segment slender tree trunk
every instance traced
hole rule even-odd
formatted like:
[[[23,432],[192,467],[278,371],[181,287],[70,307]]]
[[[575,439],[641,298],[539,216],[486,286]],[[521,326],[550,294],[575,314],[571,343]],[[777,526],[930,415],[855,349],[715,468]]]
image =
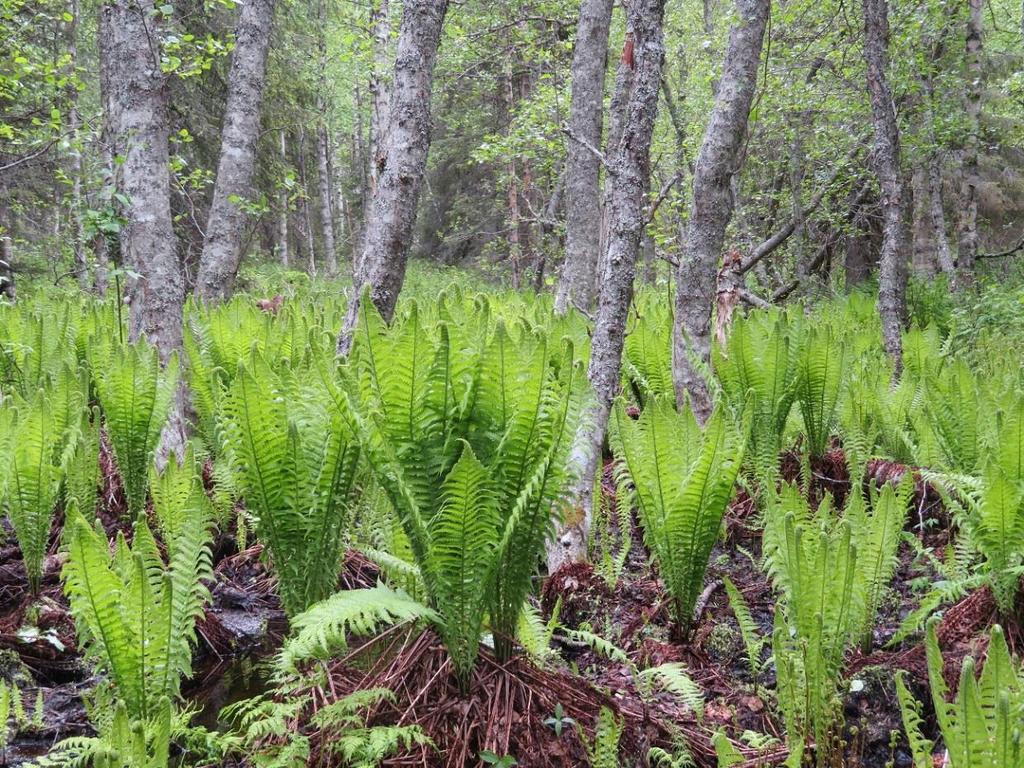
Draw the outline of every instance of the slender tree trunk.
[[[932,228],[932,236],[940,271],[951,276],[955,270],[955,266],[946,231],[946,223],[943,205],[943,191],[940,154],[934,146],[929,155],[927,167],[927,191],[930,210],[929,222]]]
[[[912,172],[910,188],[912,201],[911,230],[912,249],[911,266],[913,274],[927,277],[934,276],[938,268],[936,247],[933,241],[934,231],[931,220],[932,214],[927,163],[919,164]]]
[[[906,309],[905,288],[906,282],[904,208],[904,196],[900,162],[900,139],[891,92],[887,78],[888,56],[888,33],[887,0],[863,0],[865,30],[864,51],[874,130],[874,167],[881,191],[882,223],[882,245],[879,262],[879,309],[885,350],[893,360],[895,375],[899,376],[902,370],[902,329]]]
[[[609,109],[608,128],[605,147],[605,157],[614,157],[619,148],[621,141],[634,79],[635,56],[633,34],[627,20],[627,28],[622,51],[616,70],[616,77]],[[599,231],[600,235],[597,265],[592,277],[594,294],[599,296],[601,283],[606,267],[605,260],[607,256],[610,233],[611,198],[614,193],[614,184],[606,183],[603,193]]]
[[[159,38],[158,15],[151,0],[109,0],[101,9],[100,51],[109,78],[107,122],[122,160],[120,166],[121,192],[129,201],[123,213],[125,221],[121,231],[121,261],[139,276],[128,281],[126,299],[129,304],[129,338],[133,341],[145,336],[156,348],[163,364],[182,346],[182,316],[185,290],[184,279],[171,218],[169,158],[168,88],[153,40]],[[171,454],[183,455],[187,429],[186,417],[187,397],[184,383],[180,384],[156,453],[158,465],[165,463]]]
[[[72,185],[72,203],[71,221],[73,228],[73,242],[74,266],[79,287],[84,292],[89,290],[90,284],[83,220],[84,205],[82,187],[83,165],[82,161],[81,126],[78,101],[78,89],[73,84],[68,87],[68,122],[71,135],[70,166],[69,173]],[[73,67],[78,67],[77,29],[80,10],[78,0],[71,0],[70,9],[71,19],[68,23],[67,33],[69,58]]]
[[[317,140],[320,207],[321,225],[326,268],[328,275],[333,276],[337,274],[338,268],[335,239],[332,201],[333,197],[332,182],[332,171],[330,157],[329,135],[325,127],[322,123],[318,128]]]
[[[371,97],[370,133],[369,142],[369,187],[371,199],[376,190],[381,168],[385,159],[383,153],[384,141],[390,120],[390,85],[387,74],[389,65],[391,22],[389,0],[376,0],[371,16],[370,24],[373,36],[373,67],[370,74],[369,88]]]
[[[359,268],[354,280],[355,292],[349,304],[349,311],[338,339],[338,351],[344,355],[348,352],[359,309],[359,292],[363,286],[369,286],[371,299],[385,320],[390,322],[404,278],[419,196],[430,144],[430,105],[433,74],[448,0],[407,0],[404,4],[395,61],[389,125],[381,151],[380,175],[364,233]]]
[[[548,568],[554,570],[566,561],[584,559],[592,519],[594,478],[601,455],[610,408],[619,386],[621,361],[627,319],[633,296],[635,271],[644,227],[650,180],[650,147],[656,117],[664,53],[662,28],[665,0],[632,0],[628,12],[633,32],[635,73],[621,139],[612,159],[610,213],[611,225],[588,372],[593,398],[576,434],[570,462],[579,479],[573,490],[578,512],[564,521],[559,534],[548,550]]]
[[[589,309],[593,302],[595,285],[593,275],[597,267],[600,248],[600,228],[595,225],[601,218],[600,176],[601,168],[599,159],[578,141],[570,137],[568,144],[566,194],[566,244],[565,259],[556,292],[555,312],[563,315],[571,304]],[[572,83],[569,123],[570,133],[597,148],[601,146],[604,90],[608,51],[608,42],[613,0],[582,0],[571,71]]]
[[[242,4],[235,34],[235,46],[232,54],[218,168],[211,209],[208,219],[196,285],[196,294],[205,301],[222,301],[230,297],[242,256],[244,229],[247,217],[243,202],[252,196],[252,182],[260,123],[260,111],[266,76],[266,68],[274,10],[274,0],[247,0]]]
[[[333,174],[331,156],[330,135],[328,131],[327,76],[328,61],[326,31],[328,20],[325,0],[320,0],[318,4],[318,12],[321,29],[317,38],[317,45],[320,59],[318,82],[320,94],[317,99],[318,119],[316,136],[318,185],[321,233],[323,244],[326,274],[330,276],[337,275],[337,259],[334,227],[333,204]]]
[[[972,284],[974,267],[978,252],[977,212],[978,206],[980,122],[982,91],[982,12],[983,0],[968,0],[969,13],[966,34],[966,54],[967,70],[966,77],[965,110],[967,121],[967,133],[964,145],[959,210],[957,269],[957,284],[962,287]]]
[[[706,361],[710,354],[711,316],[716,297],[716,280],[726,231],[734,205],[731,181],[737,171],[751,106],[756,88],[758,69],[770,4],[769,0],[736,0],[740,20],[730,31],[728,47],[712,113],[694,169],[692,205],[679,260],[673,336],[673,376],[677,401],[681,404],[689,398],[695,414],[702,422],[710,414],[712,403],[705,381],[691,357]]]
[[[16,287],[14,270],[13,241],[11,236],[8,200],[8,194],[6,188],[0,187],[0,297],[14,303],[16,299]]]
[[[307,271],[312,276],[317,275],[317,268],[315,252],[315,239],[309,202],[310,198],[310,187],[307,172],[306,137],[305,128],[300,126],[299,135],[298,154],[299,178],[303,191],[300,214],[300,237],[305,240],[308,258]]]
[[[129,201],[124,212],[126,222],[122,230],[122,255],[124,263],[140,276],[128,283],[130,338],[135,339],[144,335],[157,347],[164,362],[181,346],[184,285],[171,218],[168,135],[168,93],[166,79],[151,43],[156,14],[151,0],[112,0],[104,5],[101,12],[107,19],[105,36],[101,35],[101,55],[107,60],[111,76],[108,119],[121,157],[121,191]]]
[[[289,189],[282,179],[280,185],[278,195],[277,249],[280,262],[285,269],[289,268],[289,228],[288,224],[289,212]],[[279,133],[279,155],[283,170],[287,169],[288,161],[286,131],[282,129]]]

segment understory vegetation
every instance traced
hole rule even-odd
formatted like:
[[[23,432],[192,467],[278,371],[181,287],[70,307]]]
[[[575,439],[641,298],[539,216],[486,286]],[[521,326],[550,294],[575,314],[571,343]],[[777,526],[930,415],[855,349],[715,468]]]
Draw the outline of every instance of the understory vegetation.
[[[0,308],[0,480],[9,540],[3,634],[2,739],[9,758],[45,766],[298,765],[889,766],[1024,767],[1021,574],[1024,569],[1024,401],[1017,330],[983,321],[967,306],[1008,290],[998,285],[955,297],[935,292],[913,301],[902,376],[895,380],[870,292],[860,291],[815,303],[738,313],[704,372],[716,405],[704,423],[672,393],[671,314],[659,288],[641,292],[634,303],[603,464],[597,476],[588,558],[547,573],[544,552],[558,525],[579,515],[572,492],[579,473],[572,438],[592,415],[586,376],[591,324],[581,313],[552,314],[549,297],[485,289],[462,274],[417,275],[390,324],[364,299],[348,356],[334,346],[347,301],[300,288],[269,312],[243,294],[218,307],[188,306],[184,355],[163,362],[147,341],[127,343],[115,302],[45,291]],[[182,384],[190,394],[190,437],[177,454],[161,457],[164,426]]]

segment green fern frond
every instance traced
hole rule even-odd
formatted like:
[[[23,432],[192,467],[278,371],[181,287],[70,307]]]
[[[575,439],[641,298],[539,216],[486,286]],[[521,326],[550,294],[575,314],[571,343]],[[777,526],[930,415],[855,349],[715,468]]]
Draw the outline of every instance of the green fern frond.
[[[433,622],[440,621],[440,614],[405,594],[380,584],[373,588],[340,591],[292,618],[292,635],[281,650],[276,666],[279,672],[286,674],[294,670],[298,664],[306,660],[323,658],[335,650],[347,647],[347,639],[350,634],[364,636],[372,634],[381,626],[423,619]]]

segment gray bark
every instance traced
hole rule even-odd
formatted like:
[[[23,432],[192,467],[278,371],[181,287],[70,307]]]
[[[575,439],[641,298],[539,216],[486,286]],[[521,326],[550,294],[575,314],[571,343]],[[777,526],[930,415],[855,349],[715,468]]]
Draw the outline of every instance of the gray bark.
[[[969,12],[966,33],[966,58],[967,64],[965,98],[965,112],[967,120],[967,133],[964,144],[959,210],[957,269],[957,284],[963,286],[972,283],[974,266],[978,253],[977,211],[978,207],[980,119],[982,91],[982,10],[983,0],[968,0]]]
[[[287,269],[289,265],[289,228],[288,224],[289,212],[289,193],[287,187],[282,180],[279,190],[278,197],[277,245],[278,257],[283,267]],[[286,131],[282,129],[279,133],[279,153],[282,169],[286,169],[288,163]]]
[[[16,299],[16,287],[14,270],[13,243],[10,231],[10,221],[8,213],[7,196],[7,190],[0,187],[0,297],[14,303]]]
[[[300,238],[305,240],[308,260],[307,267],[308,274],[314,277],[317,273],[315,239],[309,202],[310,198],[310,188],[307,173],[306,138],[305,128],[300,126],[299,134],[298,153],[299,179],[303,190],[303,195],[301,201],[300,220]]]
[[[171,219],[168,135],[168,89],[156,53],[150,43],[154,31],[151,26],[158,17],[150,0],[113,0],[102,7],[107,34],[100,37],[101,55],[106,59],[110,75],[109,111],[107,119],[119,153],[123,158],[121,165],[121,192],[130,200],[124,211],[126,222],[122,229],[121,250],[123,262],[140,276],[128,282],[127,299],[130,304],[129,324],[130,338],[136,339],[144,335],[155,345],[164,361],[181,346],[184,285]]]
[[[261,104],[263,95],[275,0],[247,0],[242,5],[235,33],[235,46],[232,53],[218,167],[211,209],[208,220],[196,286],[196,296],[205,301],[221,301],[230,297],[242,256],[243,232],[247,216],[239,203],[251,196],[256,151],[259,134]]]
[[[728,46],[712,112],[694,170],[691,210],[679,260],[673,338],[673,376],[677,401],[681,403],[689,398],[696,416],[702,421],[710,414],[712,403],[705,381],[691,357],[706,361],[710,354],[711,313],[716,297],[716,280],[726,231],[733,209],[732,177],[737,172],[751,105],[756,88],[758,69],[770,4],[769,0],[737,0],[740,21],[730,30]]]
[[[940,157],[937,149],[933,148],[929,157],[927,169],[927,179],[930,213],[929,219],[932,229],[932,237],[940,270],[947,275],[954,274],[955,266],[946,231],[946,223],[943,205],[941,163]]]
[[[371,197],[376,191],[381,165],[384,161],[383,151],[384,141],[390,119],[390,86],[387,75],[389,62],[391,24],[389,0],[377,0],[371,14],[371,28],[373,36],[373,67],[371,71],[369,86],[371,101],[369,149],[370,160],[369,167],[369,186]]]
[[[151,0],[112,0],[101,7],[100,55],[104,59],[108,79],[107,113],[108,131],[123,158],[120,168],[121,191],[129,201],[123,213],[125,221],[121,231],[121,261],[139,275],[128,282],[125,299],[129,302],[129,337],[132,341],[144,337],[154,345],[163,364],[182,346],[182,319],[185,285],[171,219],[168,131],[168,88],[156,50],[150,42],[160,33],[152,28],[159,18]],[[182,456],[186,439],[186,393],[182,382],[161,437],[157,453],[157,464],[163,464],[172,453]]]
[[[334,230],[332,199],[333,195],[332,186],[332,172],[330,156],[329,136],[325,126],[321,124],[318,128],[317,140],[320,207],[321,226],[327,274],[331,276],[337,274],[338,268]]]
[[[589,310],[594,300],[594,273],[597,267],[600,247],[600,228],[594,225],[601,220],[600,177],[601,161],[578,141],[570,140],[568,145],[566,175],[566,243],[565,258],[555,297],[555,312],[563,315],[572,304]],[[604,89],[608,50],[608,40],[613,0],[582,0],[572,63],[572,86],[569,123],[569,130],[572,135],[583,138],[594,147],[601,147]]]
[[[608,128],[605,147],[605,157],[614,157],[620,148],[630,98],[632,93],[635,74],[635,44],[632,29],[627,26],[623,49],[617,66],[614,86],[609,108]],[[592,275],[594,295],[599,295],[601,288],[600,284],[607,266],[605,261],[607,257],[610,232],[611,198],[615,189],[612,179],[605,184],[601,206],[600,231],[600,245],[598,253],[597,266]]]
[[[883,346],[893,361],[895,376],[902,372],[902,330],[906,307],[906,233],[904,223],[904,195],[900,164],[900,140],[892,96],[887,77],[888,57],[888,33],[887,0],[863,0],[865,32],[864,51],[867,73],[867,83],[870,96],[874,134],[873,165],[880,187],[882,215],[882,245],[879,260],[879,293],[878,306],[882,324]]]
[[[84,206],[82,188],[83,171],[78,90],[73,84],[68,86],[68,122],[72,137],[69,174],[72,182],[72,210],[71,221],[73,228],[73,251],[75,272],[80,289],[84,292],[89,291],[90,281],[83,222],[83,212]],[[68,53],[72,66],[78,67],[77,24],[79,16],[79,0],[72,0],[70,7],[71,20],[68,24],[67,34],[68,42]]]
[[[578,513],[564,521],[562,529],[548,550],[548,565],[553,571],[566,561],[584,559],[592,519],[594,477],[600,458],[610,407],[618,389],[626,323],[633,296],[635,271],[645,222],[650,179],[650,147],[658,106],[658,98],[664,54],[662,26],[665,0],[632,0],[628,10],[633,32],[635,71],[621,139],[611,160],[613,193],[610,200],[610,232],[588,370],[592,400],[575,436],[570,463],[578,478],[574,491]]]
[[[430,106],[433,75],[448,0],[408,0],[404,4],[395,60],[388,129],[381,150],[380,176],[371,203],[371,214],[367,218],[357,273],[354,278],[355,292],[350,301],[348,314],[338,340],[338,352],[347,354],[358,314],[361,287],[369,286],[371,299],[385,320],[390,322],[404,278],[419,196],[430,144]]]

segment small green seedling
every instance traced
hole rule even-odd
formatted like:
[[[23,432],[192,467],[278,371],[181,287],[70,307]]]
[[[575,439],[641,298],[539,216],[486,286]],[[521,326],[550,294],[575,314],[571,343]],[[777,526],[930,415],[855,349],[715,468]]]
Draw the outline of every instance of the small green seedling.
[[[500,756],[493,752],[488,750],[484,750],[478,755],[485,764],[495,766],[495,768],[511,768],[518,765],[517,759],[509,755]]]
[[[561,737],[563,730],[565,726],[575,724],[575,720],[565,715],[563,707],[559,702],[555,707],[553,716],[547,718],[543,721],[544,725],[553,729],[557,737]]]

